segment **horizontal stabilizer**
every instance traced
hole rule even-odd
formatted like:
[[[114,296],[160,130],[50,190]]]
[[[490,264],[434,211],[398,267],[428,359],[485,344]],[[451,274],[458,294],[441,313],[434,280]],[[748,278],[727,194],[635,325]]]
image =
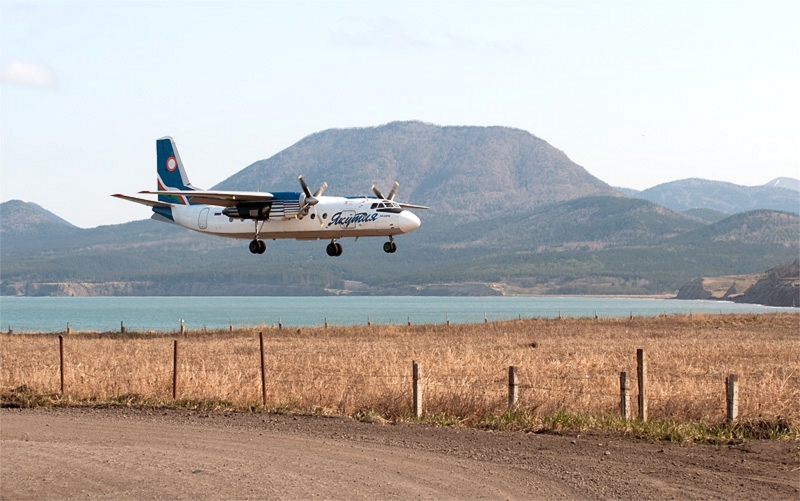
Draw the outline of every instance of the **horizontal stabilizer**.
[[[172,204],[156,201],[135,197],[119,194],[115,194],[111,196],[145,205],[152,207],[168,208],[172,207]]]
[[[250,192],[228,191],[194,190],[163,190],[149,191],[145,190],[138,193],[143,194],[151,194],[184,197],[191,203],[213,205],[227,207],[232,207],[241,202],[268,202],[274,198],[272,194],[267,192]]]

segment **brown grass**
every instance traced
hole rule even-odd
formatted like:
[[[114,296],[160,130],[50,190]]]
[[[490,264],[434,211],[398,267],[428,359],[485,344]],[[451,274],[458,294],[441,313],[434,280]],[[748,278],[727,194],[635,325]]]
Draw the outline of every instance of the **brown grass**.
[[[66,397],[59,397],[58,337],[44,334],[0,335],[0,382],[5,406],[21,394],[52,395],[53,401],[148,402],[170,405],[172,392],[172,339],[179,338],[179,401],[253,409],[262,406],[258,330],[264,331],[266,360],[268,408],[396,420],[411,418],[411,360],[419,362],[424,383],[423,407],[428,419],[471,424],[485,423],[506,412],[508,366],[516,365],[521,386],[518,413],[540,421],[559,413],[606,417],[618,415],[619,373],[626,370],[632,383],[632,404],[636,412],[636,348],[645,349],[649,373],[650,419],[663,422],[723,423],[725,416],[724,378],[731,373],[740,375],[740,415],[751,422],[800,423],[800,314],[745,315],[698,315],[649,318],[528,320],[469,325],[452,325],[290,328],[280,330],[267,327],[177,335],[173,333],[81,333],[65,335]]]

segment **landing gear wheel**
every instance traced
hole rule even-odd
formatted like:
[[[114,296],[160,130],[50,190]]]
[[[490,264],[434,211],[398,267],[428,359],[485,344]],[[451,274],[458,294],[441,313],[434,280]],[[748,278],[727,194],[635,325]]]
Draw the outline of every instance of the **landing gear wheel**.
[[[326,246],[326,251],[329,256],[341,256],[343,250],[342,245],[337,242],[331,242]]]
[[[384,252],[388,253],[392,253],[396,252],[397,248],[396,244],[392,241],[388,242],[384,242],[383,248]]]
[[[336,243],[332,243],[327,244],[326,251],[329,256],[336,256],[338,251]]]
[[[253,239],[249,244],[249,249],[252,254],[258,254],[261,248],[261,243],[260,245],[259,240]]]
[[[264,253],[266,250],[266,245],[264,241],[260,240],[258,240],[259,247],[258,254],[264,254]]]

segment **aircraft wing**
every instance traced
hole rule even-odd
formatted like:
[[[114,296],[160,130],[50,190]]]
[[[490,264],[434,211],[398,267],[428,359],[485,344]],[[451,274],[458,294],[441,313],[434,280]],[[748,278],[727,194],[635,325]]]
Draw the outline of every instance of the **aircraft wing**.
[[[128,196],[120,194],[115,194],[111,195],[118,198],[153,207],[166,208],[172,207],[167,203],[140,198],[136,197]]]
[[[429,209],[429,207],[410,204],[402,203],[398,203],[399,206],[404,209],[418,209],[425,210]]]
[[[165,195],[183,197],[194,203],[220,206],[227,207],[232,207],[242,202],[267,202],[273,199],[273,194],[266,192],[250,192],[228,191],[198,190],[166,190],[146,191],[139,191],[140,194],[146,194]]]

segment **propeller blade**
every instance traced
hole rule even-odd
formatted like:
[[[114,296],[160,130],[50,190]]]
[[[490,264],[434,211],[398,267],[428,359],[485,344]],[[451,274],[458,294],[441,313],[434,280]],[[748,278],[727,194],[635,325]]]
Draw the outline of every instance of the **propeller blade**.
[[[298,178],[298,179],[303,189],[303,191],[306,196],[307,197],[311,197],[311,193],[309,189],[302,176],[301,174]]]
[[[372,188],[373,192],[375,193],[378,198],[383,199],[385,199],[384,198],[381,192],[377,189],[375,185],[373,185]]]
[[[316,207],[313,207],[314,212],[317,220],[319,221],[321,229],[322,228],[324,228],[324,221],[319,215]]]
[[[399,187],[399,183],[397,182],[396,181],[390,192],[387,199],[390,200],[394,200],[394,198],[396,194]]]
[[[329,185],[325,182],[323,182],[323,183],[319,188],[314,194],[313,196],[316,197],[320,196],[328,186]]]

